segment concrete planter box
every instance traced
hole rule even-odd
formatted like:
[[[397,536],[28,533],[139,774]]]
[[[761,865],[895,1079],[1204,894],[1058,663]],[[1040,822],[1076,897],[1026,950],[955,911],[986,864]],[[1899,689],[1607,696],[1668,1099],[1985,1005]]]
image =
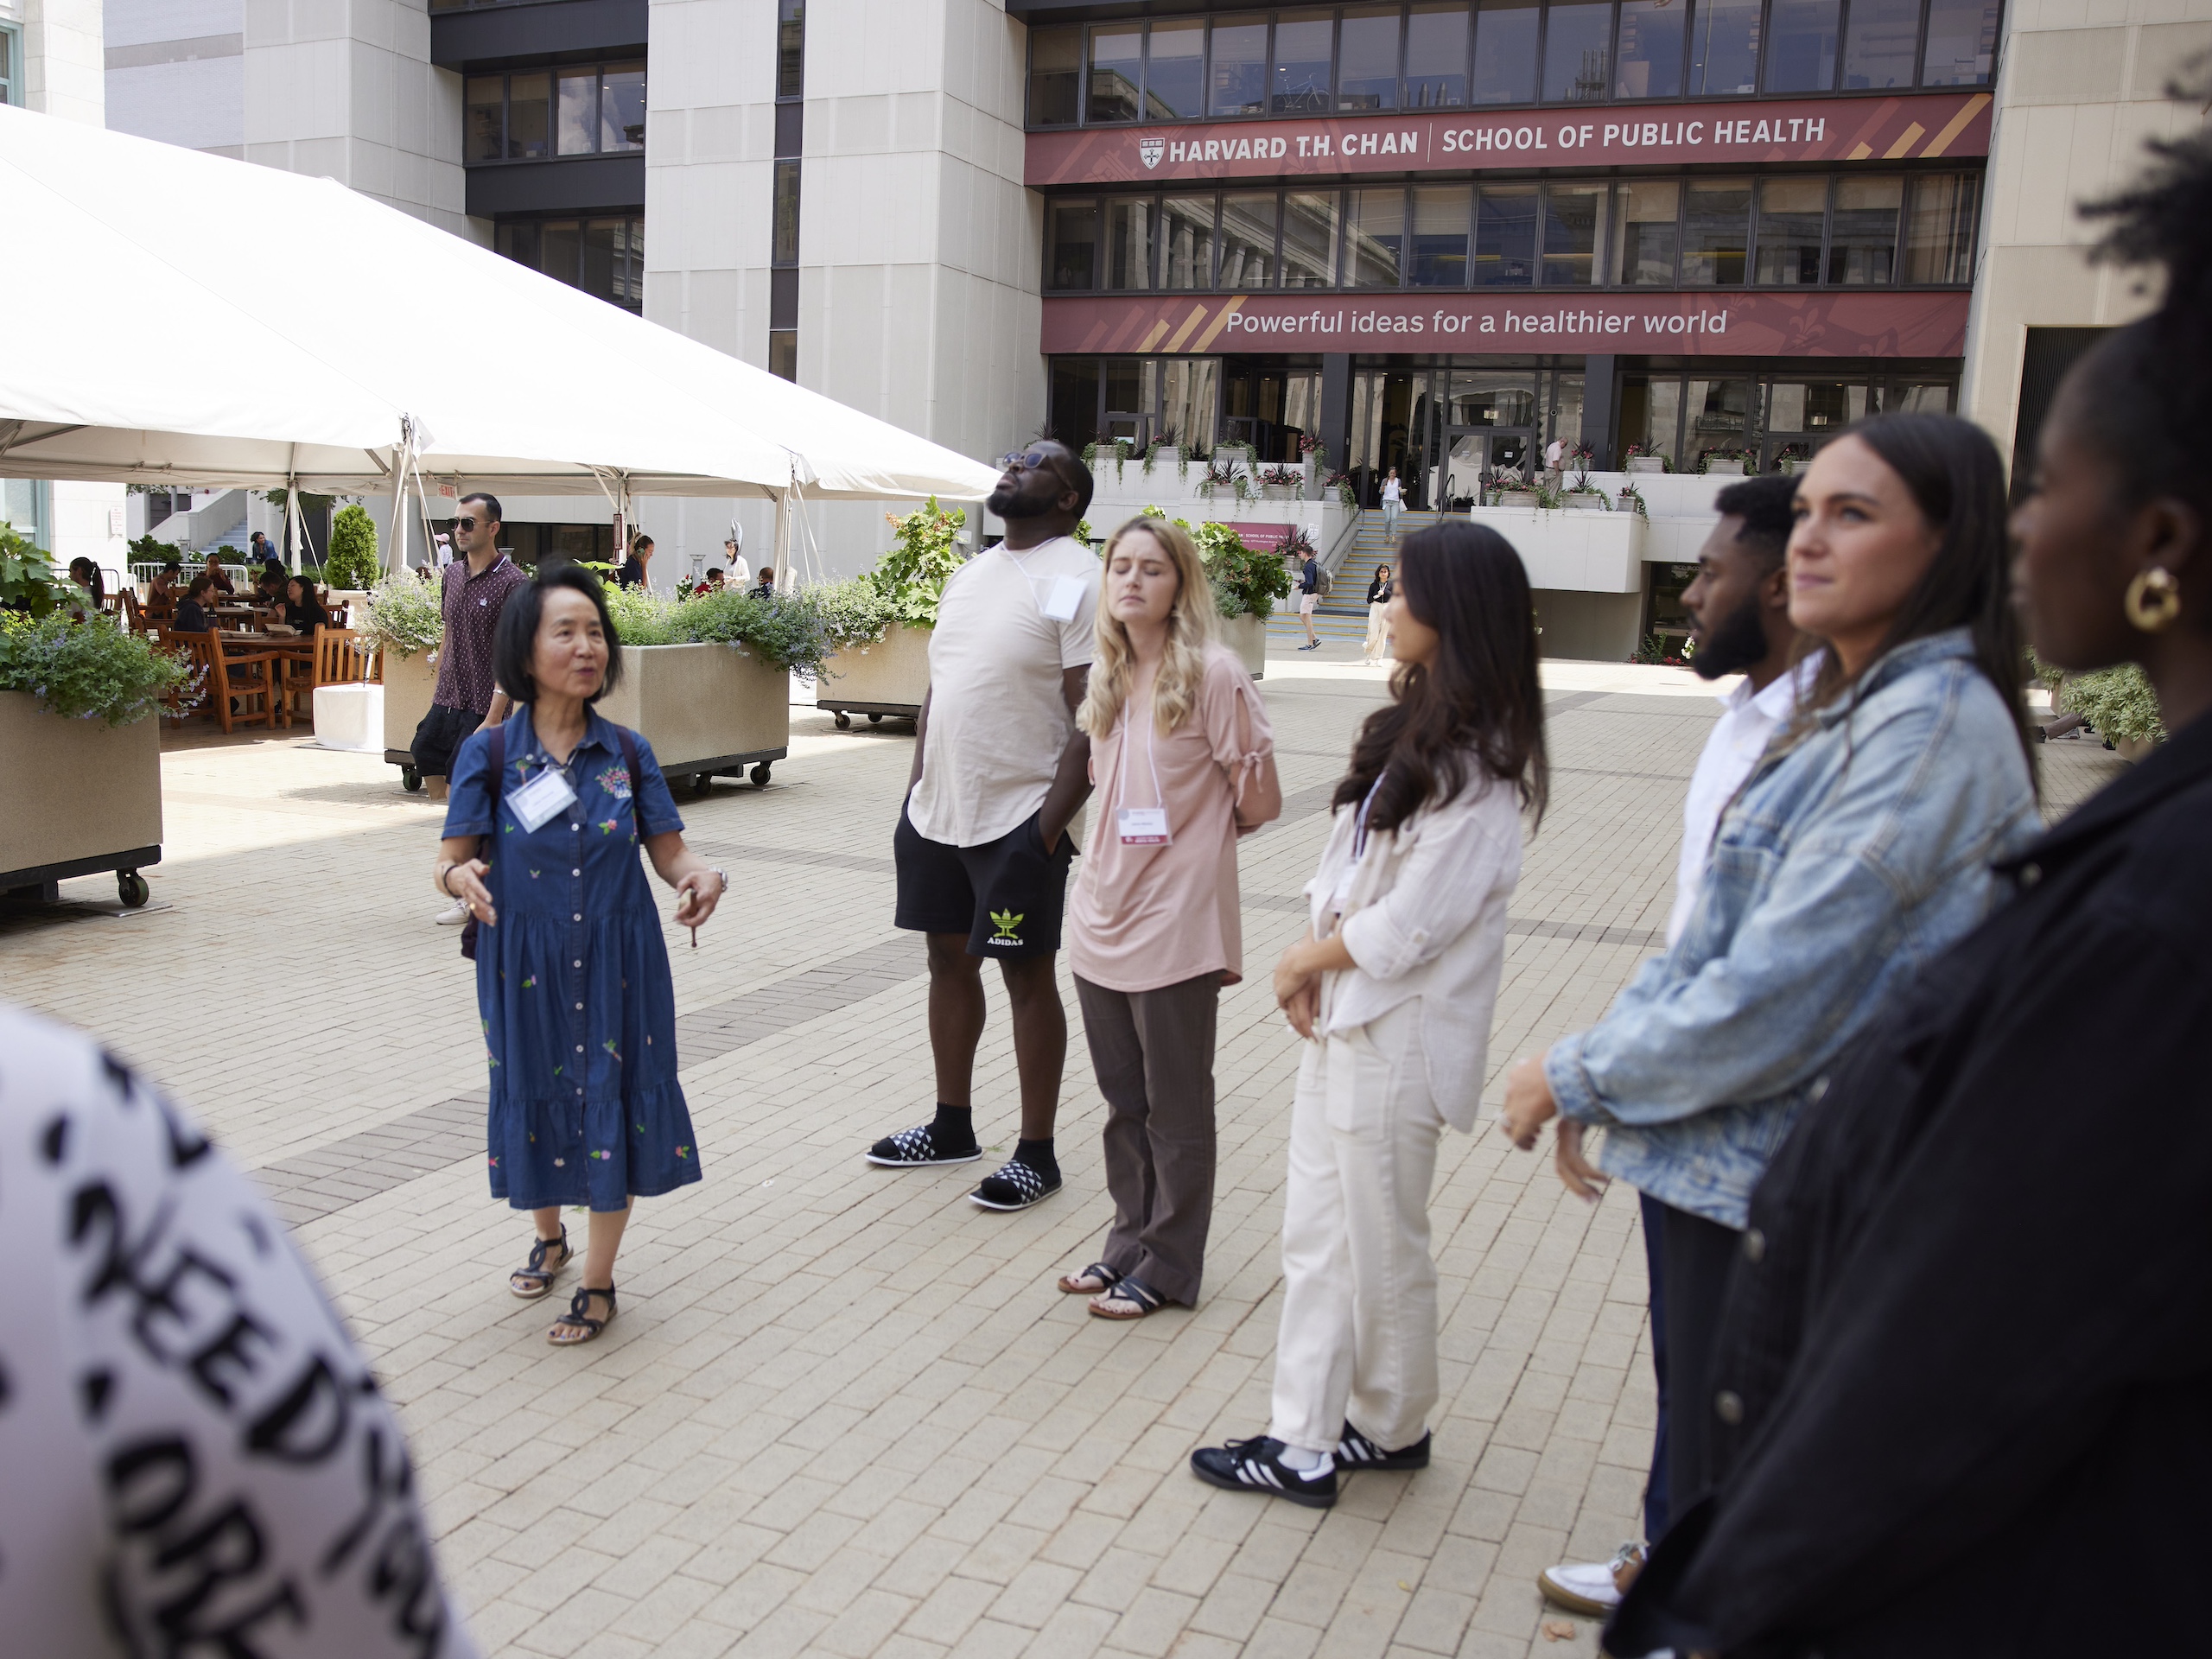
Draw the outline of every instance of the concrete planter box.
[[[1235,652],[1250,676],[1256,681],[1264,678],[1267,620],[1263,618],[1247,615],[1231,619],[1217,618],[1222,642]]]
[[[696,792],[703,792],[715,774],[734,774],[751,766],[753,783],[766,784],[771,762],[787,754],[790,734],[790,677],[787,671],[764,663],[741,648],[717,643],[625,648],[621,683],[595,707],[606,719],[636,730],[651,744],[662,770],[672,781],[689,777]]]
[[[1663,474],[1666,471],[1666,464],[1663,457],[1651,456],[1630,457],[1624,463],[1624,471],[1630,475],[1649,475]]]
[[[1741,459],[1727,460],[1716,458],[1707,461],[1703,470],[1708,476],[1742,477],[1745,474],[1745,464]]]
[[[1592,512],[1603,512],[1606,510],[1606,503],[1603,495],[1571,492],[1566,494],[1564,499],[1567,508],[1572,511]]]
[[[144,903],[145,887],[135,871],[159,861],[162,827],[159,721],[151,716],[117,728],[96,720],[67,719],[45,710],[29,693],[0,693],[0,774],[16,780],[37,780],[36,785],[0,790],[0,889],[51,883],[73,875],[118,871],[125,904]]]
[[[382,733],[386,762],[401,766],[410,790],[420,786],[411,760],[411,744],[416,730],[431,707],[436,682],[435,652],[426,652],[404,657],[387,652],[383,663]]]
[[[918,716],[930,686],[929,652],[933,628],[894,622],[882,639],[871,644],[839,651],[826,662],[824,676],[817,683],[817,708],[836,712],[840,728],[849,728],[851,713],[866,714],[873,723],[887,715],[907,718]]]

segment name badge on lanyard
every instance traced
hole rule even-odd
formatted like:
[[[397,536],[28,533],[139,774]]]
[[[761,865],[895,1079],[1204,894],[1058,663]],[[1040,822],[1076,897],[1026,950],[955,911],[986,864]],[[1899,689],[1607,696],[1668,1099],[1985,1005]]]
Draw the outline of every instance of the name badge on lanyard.
[[[1171,845],[1172,836],[1157,769],[1152,725],[1148,718],[1146,726],[1147,760],[1156,805],[1147,807],[1120,807],[1116,813],[1119,840],[1125,845]],[[1125,706],[1122,722],[1122,741],[1116,755],[1116,773],[1122,769],[1131,734],[1130,724]]]
[[[1059,621],[1071,620],[1076,615],[1084,592],[1084,582],[1073,576],[1061,575],[1054,578],[1046,595],[1040,602],[1040,610],[1046,619]]]
[[[562,770],[549,765],[529,782],[506,798],[525,832],[532,832],[577,800],[577,792]]]

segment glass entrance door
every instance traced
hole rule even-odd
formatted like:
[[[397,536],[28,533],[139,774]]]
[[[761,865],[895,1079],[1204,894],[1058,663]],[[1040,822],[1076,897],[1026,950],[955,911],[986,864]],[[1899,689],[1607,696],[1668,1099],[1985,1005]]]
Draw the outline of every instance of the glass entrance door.
[[[1524,481],[1530,476],[1536,433],[1529,428],[1448,428],[1439,505],[1446,512],[1465,512],[1477,504],[1483,488],[1503,474],[1511,474]]]

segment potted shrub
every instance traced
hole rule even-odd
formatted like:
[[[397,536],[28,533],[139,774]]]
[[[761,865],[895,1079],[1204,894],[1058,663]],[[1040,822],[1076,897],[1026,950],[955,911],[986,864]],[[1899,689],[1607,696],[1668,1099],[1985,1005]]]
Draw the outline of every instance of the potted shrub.
[[[1624,464],[1624,471],[1630,474],[1655,474],[1672,472],[1671,459],[1652,447],[1641,444],[1630,444],[1626,451]]]
[[[1713,447],[1700,450],[1699,469],[1701,474],[1725,476],[1742,476],[1746,473],[1746,462],[1755,458],[1754,452],[1741,448]]]
[[[1201,497],[1211,499],[1217,492],[1230,490],[1240,501],[1246,497],[1250,488],[1250,474],[1243,459],[1247,452],[1225,450],[1218,453],[1210,461],[1197,488]]]
[[[1182,527],[1192,531],[1213,590],[1223,640],[1234,650],[1255,680],[1264,677],[1266,626],[1277,602],[1293,590],[1287,554],[1302,557],[1310,547],[1302,531],[1294,531],[1281,553],[1264,553],[1250,549],[1230,525],[1216,521],[1193,527],[1178,519]]]
[[[607,718],[637,729],[653,747],[657,760],[673,784],[688,779],[695,793],[705,794],[714,776],[748,773],[755,785],[768,783],[772,763],[789,753],[790,677],[818,676],[831,645],[818,607],[803,593],[724,590],[680,600],[659,597],[638,589],[610,589],[610,609],[625,650],[624,679],[598,706]]]
[[[839,728],[849,728],[853,713],[868,714],[873,724],[887,715],[917,717],[929,689],[929,650],[938,601],[946,582],[964,560],[959,540],[967,518],[963,509],[944,509],[931,497],[924,506],[903,516],[886,515],[894,531],[893,545],[870,572],[851,582],[813,590],[836,650],[823,667],[816,706],[835,712]],[[1077,538],[1089,543],[1089,526],[1078,526]]]
[[[1258,474],[1263,500],[1291,500],[1302,480],[1302,473],[1286,467],[1270,466],[1260,470]]]
[[[1148,478],[1157,465],[1174,466],[1179,479],[1186,478],[1190,456],[1181,446],[1179,434],[1173,427],[1166,427],[1158,434],[1145,452],[1142,470]]]
[[[443,634],[439,588],[417,575],[385,577],[355,607],[355,629],[382,654],[382,685],[361,688],[360,699],[378,717],[365,721],[365,731],[381,730],[385,761],[401,767],[403,786],[411,792],[423,787],[410,753],[415,731],[432,704],[436,678],[436,652]]]
[[[1632,512],[1648,518],[1648,509],[1639,490],[1633,484],[1624,484],[1618,493],[1617,502],[1619,511]]]
[[[1511,507],[1535,507],[1541,505],[1540,493],[1515,473],[1506,473],[1499,475],[1497,481],[1497,505]]]
[[[2155,691],[2139,664],[2122,664],[2104,670],[2065,678],[2055,696],[2066,711],[2080,715],[2112,748],[2130,762],[2139,760],[2168,735]]]
[[[334,516],[323,579],[336,598],[365,597],[380,576],[377,532],[372,518],[363,506],[357,503],[343,507]]]
[[[55,570],[44,554],[0,521],[0,765],[18,786],[0,792],[0,891],[29,887],[50,893],[54,882],[74,876],[114,870],[124,905],[143,906],[149,892],[139,869],[159,861],[162,830],[158,713],[163,701],[184,691],[190,682],[185,665],[139,635],[125,632]]]

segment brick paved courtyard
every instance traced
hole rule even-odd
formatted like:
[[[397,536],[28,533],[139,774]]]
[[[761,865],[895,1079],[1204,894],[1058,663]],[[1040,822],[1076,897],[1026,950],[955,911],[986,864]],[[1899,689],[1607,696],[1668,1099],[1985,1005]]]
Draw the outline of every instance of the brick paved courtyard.
[[[294,739],[172,740],[164,760],[168,847],[148,912],[117,917],[108,878],[67,883],[59,915],[0,917],[0,985],[8,995],[88,1027],[188,1102],[296,1225],[406,1418],[449,1579],[486,1651],[537,1655],[1180,1656],[1561,1655],[1593,1651],[1594,1626],[1541,1610],[1533,1574],[1564,1554],[1602,1555],[1634,1532],[1652,1404],[1633,1193],[1586,1207],[1491,1132],[1445,1139],[1433,1208],[1442,1278],[1444,1384],[1433,1467],[1414,1477],[1361,1475],[1325,1516],[1200,1486],[1184,1467],[1193,1446],[1264,1425],[1277,1309],[1276,1229],[1295,1044],[1266,996],[1266,967],[1301,925],[1301,899],[1351,732],[1383,686],[1337,649],[1269,664],[1286,814],[1243,850],[1248,972],[1222,1006],[1220,1188],[1205,1305],[1122,1326],[1089,1319],[1051,1281],[1088,1259],[1108,1220],[1096,1136],[1103,1112],[1077,1029],[1058,1138],[1067,1189],[1033,1212],[994,1217],[964,1202],[976,1168],[887,1173],[861,1162],[868,1140],[926,1116],[932,1098],[918,942],[893,930],[889,831],[911,757],[910,728],[835,729],[797,709],[792,753],[765,791],[726,784],[683,808],[692,842],[730,871],[734,890],[695,950],[671,929],[684,1071],[706,1179],[637,1212],[619,1269],[622,1315],[596,1344],[556,1352],[541,1334],[556,1308],[507,1295],[530,1227],[485,1196],[473,986],[427,880],[440,816],[378,762]],[[1683,788],[1716,706],[1705,688],[1672,671],[1560,664],[1547,673],[1555,792],[1516,894],[1491,1072],[1592,1018],[1662,936]],[[1002,999],[995,991],[976,1093],[978,1132],[1010,1150],[1015,1088]],[[2060,810],[2119,769],[2093,742],[2049,745],[2045,794]]]

